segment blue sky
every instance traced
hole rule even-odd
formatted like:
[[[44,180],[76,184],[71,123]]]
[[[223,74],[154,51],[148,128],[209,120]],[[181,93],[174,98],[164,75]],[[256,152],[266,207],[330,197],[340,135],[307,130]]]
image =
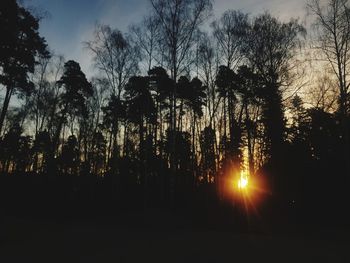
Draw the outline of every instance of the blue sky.
[[[83,41],[91,40],[94,27],[96,22],[108,24],[125,32],[130,24],[140,21],[145,14],[151,9],[147,0],[24,0],[25,6],[32,6],[40,10],[48,12],[49,16],[42,21],[40,29],[41,33],[46,39],[50,47],[58,54],[63,54],[68,59],[73,59],[79,62],[86,73],[90,76],[93,74],[91,59],[87,51],[83,49]],[[228,9],[238,9],[254,15],[268,10],[274,15],[283,20],[287,20],[291,17],[299,17],[302,21],[305,17],[305,10],[306,0],[215,0],[213,4],[214,17],[219,17],[222,12]]]

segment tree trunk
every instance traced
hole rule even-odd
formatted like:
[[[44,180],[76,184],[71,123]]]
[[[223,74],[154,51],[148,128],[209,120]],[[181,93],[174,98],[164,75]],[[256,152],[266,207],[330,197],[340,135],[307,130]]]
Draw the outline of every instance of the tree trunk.
[[[194,111],[193,112],[193,119],[192,136],[192,167],[193,179],[192,184],[193,188],[195,186],[196,178],[196,154],[195,149],[196,151],[195,136],[195,131],[196,119],[196,115]]]
[[[255,169],[254,166],[254,159],[252,145],[251,139],[252,141],[251,134],[251,129],[249,125],[249,118],[248,109],[248,105],[249,104],[245,103],[246,125],[247,136],[248,150],[248,157],[249,173],[252,174],[253,174]]]
[[[5,119],[9,104],[13,91],[13,88],[8,86],[6,89],[6,93],[4,101],[3,106],[0,117],[0,136],[1,136],[3,129],[3,127]]]

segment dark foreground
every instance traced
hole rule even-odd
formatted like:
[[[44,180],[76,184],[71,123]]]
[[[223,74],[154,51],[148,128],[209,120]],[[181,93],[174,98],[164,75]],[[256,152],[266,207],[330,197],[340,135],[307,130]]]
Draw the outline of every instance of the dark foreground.
[[[165,197],[163,202],[157,202],[159,196],[152,196],[153,191],[144,192],[144,188],[127,188],[123,191],[113,188],[113,182],[88,177],[0,176],[0,263],[23,262],[160,262],[201,262],[210,263],[219,262],[311,262],[350,263],[350,217],[348,213],[348,198],[339,198],[335,195],[316,195],[314,191],[310,198],[304,201],[288,202],[284,199],[273,196],[248,215],[245,210],[216,198],[210,188],[199,188],[191,194],[185,192],[177,193],[174,199]]]
[[[221,226],[216,227],[188,224],[185,216],[179,217],[166,213],[145,215],[128,213],[114,218],[87,220],[76,219],[44,220],[26,218],[2,217],[0,232],[0,262],[8,263],[13,262],[180,262],[294,262],[350,262],[350,239],[348,230],[336,225],[326,227],[312,226],[299,228],[298,225],[272,229],[270,225],[253,230],[247,225],[243,228],[237,228]]]

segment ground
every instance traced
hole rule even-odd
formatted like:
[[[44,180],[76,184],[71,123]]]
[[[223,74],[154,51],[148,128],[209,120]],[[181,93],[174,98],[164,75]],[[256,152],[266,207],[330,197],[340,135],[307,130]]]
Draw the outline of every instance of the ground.
[[[154,219],[152,225],[132,227],[139,220],[137,215],[129,216],[121,220],[63,220],[59,221],[31,219],[21,219],[9,217],[2,217],[0,231],[0,262],[105,262],[206,262],[210,263],[217,262],[319,262],[346,263],[350,262],[350,240],[346,232],[331,229],[322,231],[312,231],[304,235],[291,229],[277,233],[240,231],[222,228],[216,229],[184,227],[171,227],[166,224],[158,224]]]

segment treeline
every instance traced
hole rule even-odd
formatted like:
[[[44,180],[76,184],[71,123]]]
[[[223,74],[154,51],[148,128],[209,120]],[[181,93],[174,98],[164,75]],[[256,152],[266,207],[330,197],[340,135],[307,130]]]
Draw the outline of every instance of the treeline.
[[[210,31],[203,31],[203,26],[210,22],[212,6],[211,0],[150,0],[151,13],[124,33],[107,25],[96,25],[94,37],[84,43],[84,49],[92,55],[97,74],[88,81],[77,62],[53,54],[39,33],[39,19],[14,0],[0,2],[0,82],[4,91],[0,123],[0,170],[2,174],[25,174],[53,176],[95,176],[97,181],[106,180],[111,183],[114,192],[126,193],[132,189],[139,193],[141,199],[152,195],[154,199],[183,198],[201,189],[221,194],[226,178],[244,171],[251,176],[263,176],[267,178],[272,191],[290,202],[305,199],[312,190],[312,202],[323,198],[327,188],[333,192],[348,185],[349,139],[349,105],[348,58],[350,25],[348,3],[344,0],[330,0],[324,7],[317,1],[310,2],[308,7],[313,15],[315,28],[312,39],[307,38],[306,29],[295,18],[286,23],[267,13],[253,17],[239,11],[229,10],[210,24]],[[317,75],[318,81],[304,88],[308,75],[322,67],[326,73]],[[21,106],[9,107],[12,97],[16,97]],[[315,57],[310,57],[305,50],[311,51]],[[311,42],[313,49],[306,48]]]

